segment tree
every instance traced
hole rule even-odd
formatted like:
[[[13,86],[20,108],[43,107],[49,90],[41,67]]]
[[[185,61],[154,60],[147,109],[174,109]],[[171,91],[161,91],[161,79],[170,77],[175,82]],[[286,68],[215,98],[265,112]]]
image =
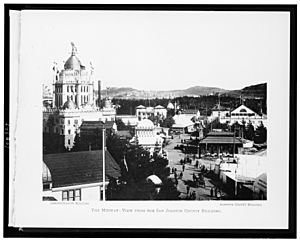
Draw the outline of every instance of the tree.
[[[167,116],[165,119],[164,118],[160,124],[161,127],[171,128],[175,122],[173,118],[171,116]]]
[[[244,135],[245,139],[251,140],[253,141],[255,136],[255,132],[254,127],[251,121],[249,121],[246,127],[245,136]]]
[[[267,130],[265,126],[264,126],[262,122],[261,123],[257,128],[256,128],[254,141],[256,142],[254,143],[260,144],[265,143],[267,140]]]
[[[122,120],[123,119],[117,118],[116,120],[117,130],[127,130],[127,128],[125,124]]]
[[[73,152],[80,151],[80,137],[79,133],[76,133],[74,140],[73,148],[70,150]]]

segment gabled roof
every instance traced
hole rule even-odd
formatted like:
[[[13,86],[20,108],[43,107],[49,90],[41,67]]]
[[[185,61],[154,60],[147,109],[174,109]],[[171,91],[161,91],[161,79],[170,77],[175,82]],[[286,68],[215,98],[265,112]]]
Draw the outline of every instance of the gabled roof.
[[[160,105],[158,105],[154,107],[156,108],[154,109],[166,109],[162,106]]]
[[[253,113],[257,115],[254,111],[244,105],[240,105],[240,106],[231,112],[232,113]]]
[[[137,109],[144,109],[145,107],[146,106],[140,105],[135,108]]]
[[[47,166],[51,174],[53,184],[53,188],[63,187],[75,185],[88,184],[102,182],[103,178],[102,166],[103,168],[102,150],[95,151],[91,151],[75,152],[65,153],[51,154],[43,155],[43,161]],[[116,179],[121,176],[121,172],[120,168],[111,155],[108,151],[105,151],[105,164],[106,177],[112,177]]]

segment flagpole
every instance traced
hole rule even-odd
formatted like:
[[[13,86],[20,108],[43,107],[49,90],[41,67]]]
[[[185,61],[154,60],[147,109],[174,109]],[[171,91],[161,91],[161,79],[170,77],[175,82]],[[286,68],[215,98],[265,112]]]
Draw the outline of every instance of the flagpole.
[[[105,190],[105,150],[106,152],[105,147],[105,129],[103,125],[103,135],[102,133],[103,137],[103,141],[102,139],[103,145],[102,157],[103,159],[103,168],[102,166],[103,172],[103,201],[107,200],[106,199]]]

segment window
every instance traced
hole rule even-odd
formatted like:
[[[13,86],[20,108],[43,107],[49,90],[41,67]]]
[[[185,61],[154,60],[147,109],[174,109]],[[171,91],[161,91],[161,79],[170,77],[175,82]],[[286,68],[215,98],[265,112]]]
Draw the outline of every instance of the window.
[[[64,124],[64,119],[61,119],[61,124]]]
[[[69,86],[67,86],[67,92],[69,92]]]
[[[75,190],[71,190],[63,191],[62,194],[62,201],[81,201],[81,189],[73,189]]]
[[[68,133],[69,134],[71,134],[71,130],[69,128]]]
[[[70,139],[68,139],[68,145],[70,145]]]
[[[61,129],[61,133],[63,136],[64,132],[64,129]]]
[[[56,133],[59,133],[59,129],[57,127],[56,129]]]
[[[69,121],[71,120],[68,120],[68,124],[69,126],[71,122]]]
[[[78,120],[76,118],[74,121],[74,124],[78,124]]]

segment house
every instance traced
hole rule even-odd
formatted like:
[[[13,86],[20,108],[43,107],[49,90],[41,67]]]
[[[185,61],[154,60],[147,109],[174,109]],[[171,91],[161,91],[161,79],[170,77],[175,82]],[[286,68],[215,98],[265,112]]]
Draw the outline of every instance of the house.
[[[266,176],[267,164],[267,160],[266,156],[256,155],[236,155],[235,157],[236,163],[224,161],[220,165],[220,178],[224,184],[231,188],[233,194],[240,197],[250,199],[254,198],[257,199],[257,193],[260,199],[266,199],[267,187],[267,180]]]
[[[161,153],[162,151],[163,138],[158,134],[156,133],[155,128],[155,127],[152,121],[148,119],[144,119],[140,121],[135,129],[136,136],[132,139],[132,142],[134,142],[141,146],[145,149],[149,150],[151,154],[152,153],[156,150],[158,149],[158,153]]]
[[[184,114],[178,114],[180,115],[175,115],[173,118],[175,123],[172,126],[172,130],[176,132],[183,133],[181,134],[190,133],[196,130],[194,128],[194,123],[191,119],[191,117]]]
[[[70,152],[65,153],[51,154],[43,155],[43,199],[46,200],[69,201],[99,201],[103,199],[102,195],[103,193],[103,150],[98,150],[96,151]],[[121,175],[121,169],[107,150],[105,152],[105,188],[111,178],[117,180]]]
[[[242,124],[242,122],[246,122],[247,123],[250,121],[253,125],[255,128],[261,124],[262,122],[265,127],[267,124],[267,119],[266,115],[259,115],[245,105],[240,105],[240,106],[231,112],[229,116],[222,117],[219,119],[220,123],[226,123],[230,125],[235,124],[233,123],[237,122],[240,124]]]
[[[147,119],[151,116],[157,116],[166,117],[167,115],[167,109],[160,105],[158,105],[154,107],[146,107],[142,105],[140,105],[136,107],[136,115],[138,119],[138,120]]]
[[[201,140],[200,140],[199,144],[200,148],[200,153],[206,153],[208,152],[212,154],[214,153],[218,154],[225,153],[238,153],[238,149],[243,147],[243,142],[241,138],[237,137],[234,136],[234,133],[230,132],[225,132],[219,131],[217,132],[212,132],[208,133],[206,137]]]

